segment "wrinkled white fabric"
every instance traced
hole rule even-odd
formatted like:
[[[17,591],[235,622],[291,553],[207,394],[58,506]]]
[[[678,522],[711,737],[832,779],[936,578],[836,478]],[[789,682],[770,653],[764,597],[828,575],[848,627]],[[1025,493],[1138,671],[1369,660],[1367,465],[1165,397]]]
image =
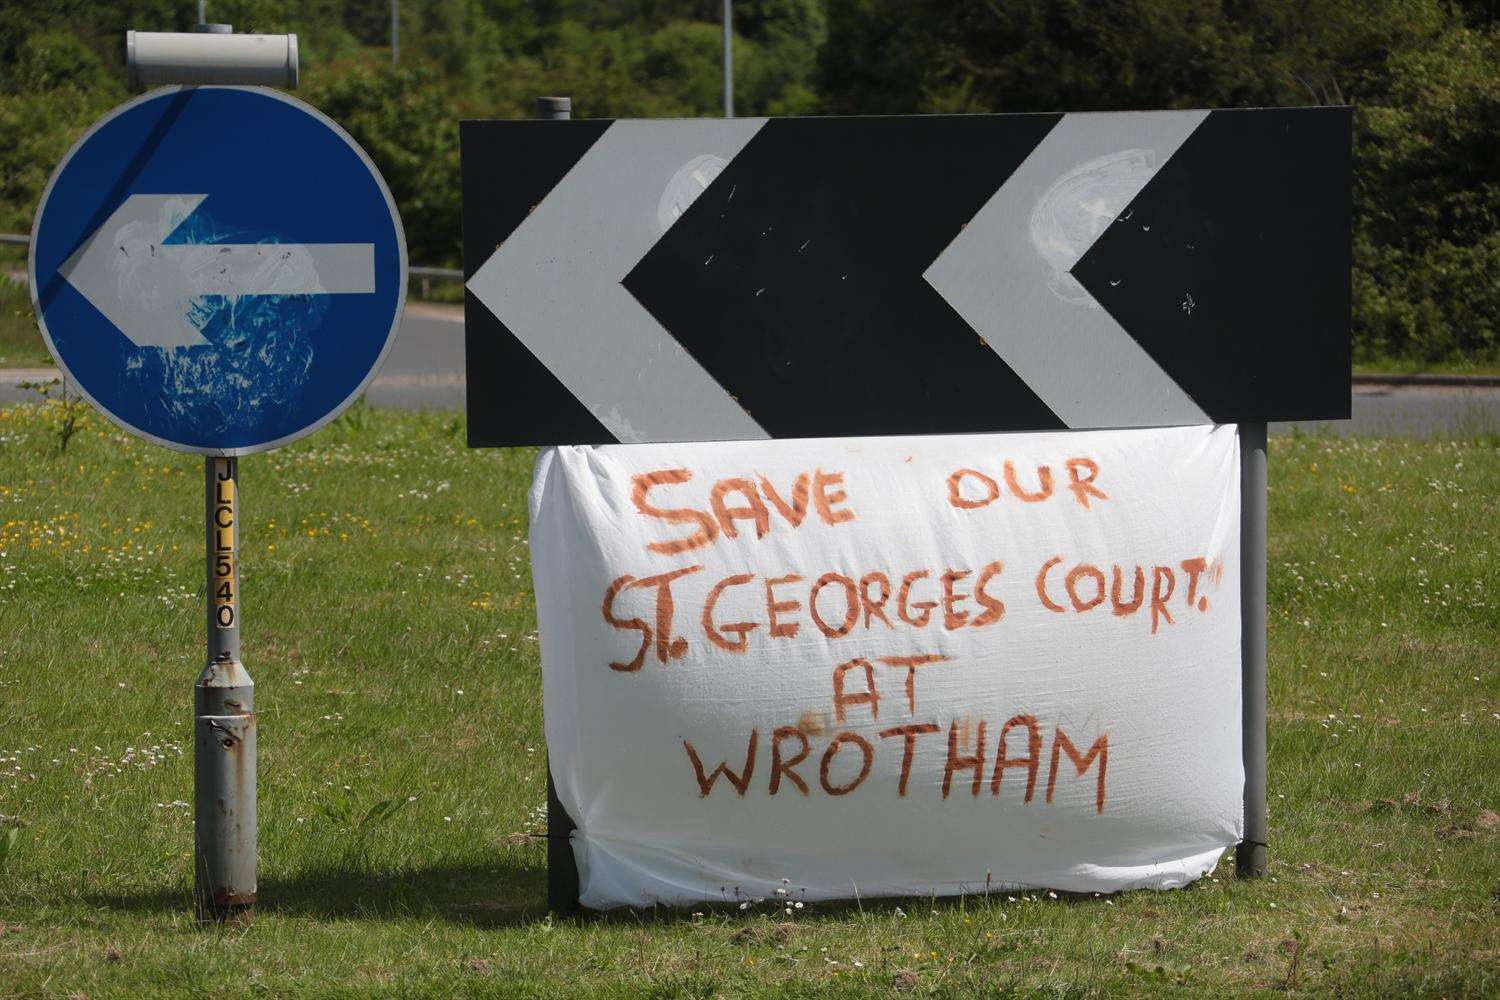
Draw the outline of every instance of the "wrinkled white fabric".
[[[560,801],[579,825],[573,841],[584,905],[599,908],[769,897],[780,887],[799,899],[968,893],[1023,886],[1083,892],[1182,886],[1206,873],[1242,833],[1238,448],[1233,426],[1087,432],[551,448],[540,455],[531,496],[531,550],[540,629],[547,747]]]

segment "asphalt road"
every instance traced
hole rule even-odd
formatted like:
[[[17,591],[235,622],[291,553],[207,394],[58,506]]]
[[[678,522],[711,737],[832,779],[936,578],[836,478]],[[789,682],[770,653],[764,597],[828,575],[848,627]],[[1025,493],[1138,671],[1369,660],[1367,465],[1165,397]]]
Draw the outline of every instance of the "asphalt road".
[[[1500,434],[1500,387],[1467,387],[1363,384],[1354,386],[1352,397],[1352,418],[1347,421],[1272,423],[1271,433],[1282,433],[1297,427],[1310,431],[1326,428],[1340,434],[1426,438],[1470,437],[1480,433]]]
[[[366,393],[366,400],[373,406],[407,409],[462,409],[465,405],[464,352],[464,331],[461,306],[408,305],[400,331],[378,375]]]
[[[1272,424],[1272,433],[1284,432],[1296,425],[1311,431],[1323,426],[1342,434],[1436,437],[1469,436],[1480,432],[1500,433],[1500,387],[1360,384],[1353,389],[1353,419],[1344,421]],[[366,395],[370,405],[406,409],[459,409],[465,404],[463,324],[460,308],[417,303],[410,305],[390,355]],[[0,404],[35,398],[34,392],[17,388],[16,381],[56,377],[52,370],[0,373]]]

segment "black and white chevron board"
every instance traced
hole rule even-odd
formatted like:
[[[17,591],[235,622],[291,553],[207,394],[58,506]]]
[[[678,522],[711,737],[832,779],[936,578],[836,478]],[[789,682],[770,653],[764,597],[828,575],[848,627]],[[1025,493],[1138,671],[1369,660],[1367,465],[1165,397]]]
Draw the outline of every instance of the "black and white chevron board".
[[[1350,407],[1350,111],[1318,108],[1128,113],[777,119],[464,122],[461,126],[469,436],[474,446],[703,440],[1142,426],[1346,418]]]

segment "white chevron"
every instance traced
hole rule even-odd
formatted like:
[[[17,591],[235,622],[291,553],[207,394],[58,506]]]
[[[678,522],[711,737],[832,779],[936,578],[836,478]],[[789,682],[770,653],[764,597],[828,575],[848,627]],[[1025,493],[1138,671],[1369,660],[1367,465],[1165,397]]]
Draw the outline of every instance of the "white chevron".
[[[469,280],[466,287],[622,442],[763,439],[770,436],[738,403],[623,286],[621,281],[673,224],[692,197],[712,183],[719,165],[732,159],[764,125],[765,118],[675,122],[615,121]]]
[[[1068,271],[1208,115],[1206,111],[1066,115],[925,271],[924,278],[1069,427],[1145,426],[1213,423],[1211,419]]]

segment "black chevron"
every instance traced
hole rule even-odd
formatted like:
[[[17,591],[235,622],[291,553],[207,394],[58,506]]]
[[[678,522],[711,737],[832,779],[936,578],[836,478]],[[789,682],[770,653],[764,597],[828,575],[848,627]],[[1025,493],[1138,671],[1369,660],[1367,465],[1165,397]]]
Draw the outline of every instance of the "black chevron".
[[[1219,111],[1211,113],[1071,270],[1073,275],[1214,420],[1341,419],[1350,416],[1349,278],[1350,274],[1350,109]]]
[[[1059,420],[923,278],[926,268],[1061,117],[1055,114],[999,117],[784,119],[770,120],[624,280],[625,287],[773,437],[1059,428]]]

